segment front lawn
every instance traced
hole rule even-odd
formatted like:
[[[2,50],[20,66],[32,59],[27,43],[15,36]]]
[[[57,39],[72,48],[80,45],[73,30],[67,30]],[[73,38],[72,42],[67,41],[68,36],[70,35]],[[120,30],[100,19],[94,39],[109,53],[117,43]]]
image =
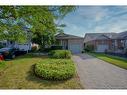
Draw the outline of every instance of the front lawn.
[[[127,59],[121,58],[122,57],[113,56],[101,53],[87,53],[94,56],[100,59],[110,63],[117,66],[122,68],[127,69]]]
[[[27,54],[28,55],[24,55],[16,58],[16,59],[8,61],[4,61],[5,64],[2,65],[1,63],[0,68],[1,66],[0,71],[0,89],[78,89],[82,88],[80,84],[79,77],[76,75],[72,78],[68,80],[62,81],[53,81],[45,80],[41,78],[36,77],[33,71],[34,64],[38,62],[43,61],[45,59],[49,59],[49,60],[51,59],[45,56],[38,56]]]

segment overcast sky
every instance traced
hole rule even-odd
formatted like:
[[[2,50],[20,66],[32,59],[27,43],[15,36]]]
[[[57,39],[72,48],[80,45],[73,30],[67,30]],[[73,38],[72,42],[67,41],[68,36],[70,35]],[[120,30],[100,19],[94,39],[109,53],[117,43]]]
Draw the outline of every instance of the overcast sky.
[[[91,33],[108,32],[122,32],[127,30],[127,6],[79,6],[76,10],[76,11],[69,14],[61,21],[61,23],[65,23],[67,25],[64,29],[65,34],[66,33],[75,35],[84,37],[85,33]]]

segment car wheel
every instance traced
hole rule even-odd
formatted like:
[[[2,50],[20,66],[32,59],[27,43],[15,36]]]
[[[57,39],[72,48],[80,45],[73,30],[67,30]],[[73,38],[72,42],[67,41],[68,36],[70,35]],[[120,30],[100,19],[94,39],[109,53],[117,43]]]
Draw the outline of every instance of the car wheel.
[[[15,57],[15,55],[12,55],[12,59],[16,58]]]

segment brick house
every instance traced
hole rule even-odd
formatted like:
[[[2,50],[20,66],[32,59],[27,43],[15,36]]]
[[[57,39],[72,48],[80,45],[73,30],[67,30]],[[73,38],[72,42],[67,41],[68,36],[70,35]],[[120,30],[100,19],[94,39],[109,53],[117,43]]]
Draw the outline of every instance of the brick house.
[[[119,53],[124,52],[124,38],[122,37],[120,37],[120,33],[86,33],[85,37],[84,38],[84,42],[85,46],[89,45],[93,45],[95,53],[96,52],[103,52],[107,51],[114,52],[121,52]]]
[[[55,45],[63,46],[62,47],[63,49],[68,50],[69,50],[73,53],[81,53],[82,52],[84,47],[83,42],[83,38],[78,36],[68,34],[62,33],[60,33],[56,35],[56,41]]]
[[[118,48],[122,48],[123,53],[124,52],[127,52],[127,31],[119,33],[118,34],[116,38],[116,40],[118,44]]]

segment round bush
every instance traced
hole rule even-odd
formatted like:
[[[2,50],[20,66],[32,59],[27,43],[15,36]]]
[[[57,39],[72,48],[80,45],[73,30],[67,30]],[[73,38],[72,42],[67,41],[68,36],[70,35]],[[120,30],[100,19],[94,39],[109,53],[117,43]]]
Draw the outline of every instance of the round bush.
[[[62,60],[62,58],[66,59],[70,59],[71,57],[71,52],[68,50],[53,50],[48,54],[53,58],[61,58]]]
[[[58,59],[45,59],[45,60],[41,62],[36,64],[35,67],[35,74],[38,76],[44,78],[42,79],[53,80],[65,80],[71,78],[75,73],[75,67],[72,61],[71,60],[67,60],[63,59],[62,60]]]

